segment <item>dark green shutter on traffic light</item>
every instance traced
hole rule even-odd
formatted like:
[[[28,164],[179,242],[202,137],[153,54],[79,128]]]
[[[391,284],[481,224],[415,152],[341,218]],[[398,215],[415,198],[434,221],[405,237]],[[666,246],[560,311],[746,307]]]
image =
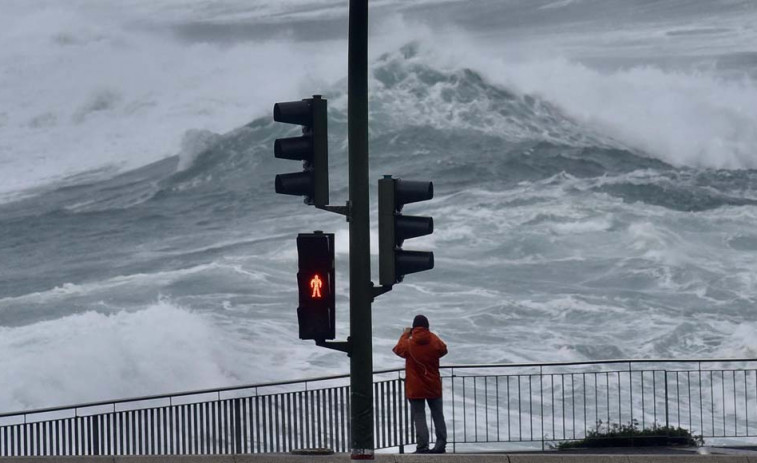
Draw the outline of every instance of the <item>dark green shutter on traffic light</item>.
[[[274,121],[299,125],[303,126],[303,136],[278,139],[274,141],[274,153],[276,158],[294,160],[301,160],[303,164],[303,171],[276,175],[275,188],[276,193],[299,196],[304,196],[306,204],[313,205],[318,207],[328,205],[329,199],[328,168],[327,101],[319,95],[314,95],[312,99],[306,99],[299,101],[275,103],[274,108]]]
[[[379,273],[381,285],[392,285],[402,281],[405,275],[432,269],[434,265],[434,257],[433,252],[425,251],[407,251],[402,248],[404,241],[411,238],[427,235],[433,233],[433,217],[407,216],[402,214],[402,209],[405,204],[433,199],[433,183],[428,181],[409,181],[385,176],[379,182]]]

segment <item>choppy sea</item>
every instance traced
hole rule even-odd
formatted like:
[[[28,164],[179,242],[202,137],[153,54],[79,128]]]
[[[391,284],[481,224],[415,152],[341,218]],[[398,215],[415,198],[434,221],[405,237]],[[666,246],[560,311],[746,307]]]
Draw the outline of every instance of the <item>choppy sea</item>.
[[[406,207],[407,213],[434,216],[434,234],[407,242],[405,248],[435,251],[436,269],[412,275],[373,305],[375,368],[402,367],[390,348],[416,313],[424,313],[451,350],[445,363],[532,362],[626,358],[756,357],[757,350],[757,2],[753,0],[372,0],[370,34],[370,139],[373,275],[377,281],[376,182],[383,174],[435,182],[434,200]],[[107,399],[348,372],[347,357],[297,339],[296,234],[317,229],[337,234],[337,334],[343,339],[348,333],[348,223],[272,191],[274,174],[298,170],[296,163],[273,159],[273,140],[297,131],[272,121],[272,104],[322,94],[329,100],[331,203],[347,200],[346,120],[347,2],[343,0],[173,0],[169,1],[1,0],[0,31],[0,412]]]

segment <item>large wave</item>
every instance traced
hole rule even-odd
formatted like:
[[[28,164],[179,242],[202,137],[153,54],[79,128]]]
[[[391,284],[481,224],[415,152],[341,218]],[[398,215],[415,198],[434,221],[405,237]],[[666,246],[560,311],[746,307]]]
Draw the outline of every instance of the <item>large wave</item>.
[[[558,182],[572,184],[583,178],[580,190],[611,195],[629,203],[637,202],[683,211],[701,211],[720,207],[755,204],[754,186],[757,179],[752,171],[724,171],[678,168],[601,131],[586,118],[576,117],[543,97],[497,84],[470,68],[447,69],[430,64],[417,42],[378,57],[372,66],[371,132],[372,180],[387,173],[434,178],[441,196],[474,187],[496,190],[517,189],[522,182]],[[24,262],[25,256],[63,247],[68,250],[53,267],[44,262],[44,270],[29,265],[27,271],[16,271],[0,286],[10,296],[47,290],[59,285],[58,267],[75,271],[74,284],[96,275],[114,277],[126,273],[143,273],[173,268],[157,259],[136,257],[117,244],[127,236],[138,236],[141,244],[155,250],[155,243],[178,234],[196,240],[199,232],[208,247],[213,239],[226,241],[221,225],[231,217],[256,217],[259,222],[296,209],[297,201],[283,201],[271,194],[273,177],[292,163],[274,160],[270,150],[275,138],[295,134],[297,129],[274,123],[267,115],[222,135],[207,131],[188,130],[184,135],[180,154],[100,181],[95,175],[80,174],[41,190],[38,195],[2,206],[3,220],[12,239],[6,242],[7,262]],[[334,84],[324,94],[330,101],[332,198],[346,197],[346,101],[341,84]],[[79,251],[98,256],[85,266],[74,262]],[[110,260],[121,264],[103,273],[102,265]],[[98,237],[98,245],[82,240],[82,236]],[[273,222],[263,235],[276,235]],[[202,263],[202,254],[193,264]]]
[[[267,38],[237,28],[238,36],[213,37],[217,29],[199,29],[205,14],[219,21],[264,16],[269,26],[288,11],[306,26],[334,16],[335,2],[257,3],[258,13],[241,2],[219,9],[198,0],[193,11],[134,0],[136,14],[114,6],[86,7],[87,1],[64,10],[54,2],[13,2],[13,21],[0,17],[3,65],[0,118],[1,195],[0,214],[0,330],[3,353],[1,410],[346,371],[344,356],[296,341],[295,234],[318,229],[337,234],[337,295],[339,336],[347,333],[347,225],[341,220],[273,192],[273,176],[300,166],[273,158],[273,139],[296,134],[298,129],[271,121],[271,104],[321,93],[329,100],[332,204],[347,200],[345,43],[339,39],[307,40],[285,34]],[[754,314],[755,201],[755,82],[715,68],[628,61],[600,66],[585,56],[603,48],[586,37],[617,42],[622,35],[584,20],[584,31],[518,32],[512,41],[487,45],[465,21],[489,26],[478,10],[464,16],[459,30],[411,20],[426,10],[404,7],[405,19],[387,13],[373,29],[370,90],[372,186],[384,174],[435,181],[436,198],[414,209],[435,217],[435,234],[412,241],[411,249],[434,249],[438,268],[409,278],[374,304],[375,367],[398,366],[390,351],[397,335],[416,312],[425,312],[452,348],[448,362],[535,361],[645,356],[752,355],[756,346],[747,337]],[[515,22],[551,10],[550,20],[602,5],[595,1],[558,2],[538,0],[508,18]],[[666,24],[653,30],[675,43],[722,36]],[[577,56],[544,50],[551,33],[584,52]],[[171,20],[145,20],[157,9]],[[444,8],[472,9],[462,3],[444,2]]]
[[[5,106],[0,113],[0,160],[3,164],[0,193],[5,195],[88,170],[114,166],[122,171],[138,167],[178,152],[184,132],[193,129],[225,133],[253,118],[267,116],[273,103],[344,86],[346,45],[338,36],[330,39],[239,37],[232,41],[186,40],[176,27],[198,21],[202,10],[208,24],[228,24],[224,14],[261,24],[280,13],[237,3],[224,11],[205,10],[198,4],[193,17],[182,17],[180,8],[158,8],[162,17],[139,1],[131,9],[105,5],[94,9],[86,2],[62,8],[54,2],[12,2],[1,33],[5,46],[0,54],[4,69],[0,93]],[[376,74],[371,100],[387,109],[374,114],[377,123],[390,110],[397,124],[407,120],[439,127],[475,127],[515,138],[540,130],[546,138],[566,135],[570,125],[581,124],[582,131],[571,131],[575,141],[588,137],[610,138],[676,166],[740,169],[756,167],[754,147],[757,141],[757,90],[753,81],[719,73],[720,56],[710,60],[712,67],[694,66],[667,69],[653,63],[605,68],[583,65],[586,53],[608,53],[605,49],[556,53],[544,43],[546,31],[494,44],[460,28],[438,31],[429,23],[380,13],[371,49],[376,65],[385,72]],[[510,120],[492,113],[490,95],[478,91],[481,100],[446,99],[454,83],[434,80],[432,70],[440,70],[475,87],[463,74],[465,69],[499,87],[497,91],[530,97],[541,119],[536,125],[512,112]],[[396,100],[381,99],[381,85],[386,86],[393,70],[381,64],[380,54],[394,52],[411,40],[421,44],[413,60],[426,66],[428,73],[412,73],[396,84],[428,94],[404,95],[401,88],[394,88]],[[319,2],[301,11],[314,12],[309,24],[316,23],[318,11],[325,15],[333,5]],[[740,66],[749,62],[749,55],[723,55]],[[572,31],[566,42],[593,35]],[[290,73],[293,64],[307,72]],[[551,120],[558,112],[569,117]]]

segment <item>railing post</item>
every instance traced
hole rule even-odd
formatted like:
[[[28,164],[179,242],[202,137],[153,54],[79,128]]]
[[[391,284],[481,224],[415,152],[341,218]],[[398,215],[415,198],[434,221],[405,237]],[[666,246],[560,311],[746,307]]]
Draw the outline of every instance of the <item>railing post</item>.
[[[238,398],[234,400],[234,427],[235,449],[235,454],[242,454],[242,430],[241,407],[241,399]]]
[[[703,408],[702,389],[702,375],[701,362],[698,362],[698,374],[699,394],[699,398],[700,402],[699,406],[700,418],[700,433],[704,436],[703,414],[704,410]]]
[[[668,374],[667,370],[664,370],[664,375],[665,385],[664,389],[665,409],[665,416],[666,428],[670,427],[669,426],[669,418],[668,395]]]
[[[92,455],[100,455],[99,448],[99,425],[97,415],[92,415],[92,426],[91,439]]]
[[[632,371],[632,362],[628,362],[629,380],[629,407],[631,419],[630,421],[631,425],[632,439],[633,441],[633,432],[635,427],[634,424],[634,415],[633,411],[634,407],[633,402],[633,394]],[[643,415],[643,409],[642,412]]]
[[[397,397],[398,403],[397,423],[398,433],[399,454],[405,454],[404,448],[406,433],[404,426],[405,422],[403,410],[406,405],[406,398],[403,392],[404,390],[400,374],[398,370],[397,375],[397,388],[399,396]]]
[[[543,365],[539,365],[540,387],[540,409],[541,421],[540,428],[541,438],[542,452],[545,451],[545,444],[544,421],[544,413],[543,408],[544,404],[543,395]],[[586,392],[584,389],[584,405],[586,398]],[[509,416],[508,418],[508,427],[509,425]]]
[[[396,425],[398,432],[399,453],[404,454],[405,431],[404,426],[403,406],[406,402],[406,397],[405,397],[401,374],[400,370],[397,370],[397,390],[399,395],[397,398],[398,402],[397,403],[397,421]]]
[[[451,368],[451,378],[452,386],[451,384],[452,404],[452,433],[453,437],[452,442],[453,452],[451,453],[456,453],[456,433],[455,410],[454,378],[455,378],[454,372],[454,368]]]

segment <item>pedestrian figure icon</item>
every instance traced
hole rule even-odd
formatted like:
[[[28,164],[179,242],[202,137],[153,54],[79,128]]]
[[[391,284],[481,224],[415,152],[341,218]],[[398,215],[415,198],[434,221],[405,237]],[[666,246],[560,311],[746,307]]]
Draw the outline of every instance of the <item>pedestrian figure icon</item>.
[[[310,280],[310,286],[312,290],[311,298],[321,298],[322,296],[321,289],[323,285],[323,282],[317,274]]]

